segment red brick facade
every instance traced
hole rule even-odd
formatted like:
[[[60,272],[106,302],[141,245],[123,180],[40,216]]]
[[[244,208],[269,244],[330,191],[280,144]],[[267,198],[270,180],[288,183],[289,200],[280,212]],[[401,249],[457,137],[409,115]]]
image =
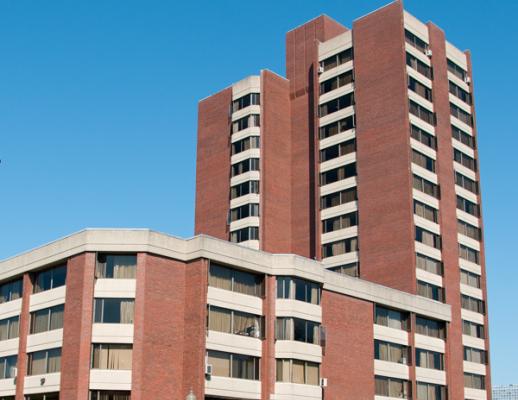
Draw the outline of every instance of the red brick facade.
[[[416,292],[413,213],[412,204],[412,175],[410,169],[410,142],[407,85],[404,44],[403,11],[401,2],[394,3],[356,21],[353,28],[355,77],[358,188],[359,216],[360,276],[365,279],[412,293]]]
[[[229,110],[232,100],[232,89],[228,88],[199,102],[198,123],[197,160],[196,187],[195,225],[195,234],[204,233],[227,241],[229,237],[227,219],[229,208],[230,172],[230,119]]]
[[[94,280],[95,262],[95,253],[84,253],[67,260],[67,287],[65,303],[63,339],[61,366],[60,400],[88,400],[92,327],[93,315]]]
[[[29,311],[30,301],[30,296],[33,291],[33,285],[30,273],[25,273],[23,276],[23,288],[22,307],[19,322],[19,345],[17,365],[16,390],[16,400],[24,400],[24,389],[25,377],[27,373],[27,336],[30,330],[30,315]]]
[[[324,388],[324,399],[330,399],[351,398],[357,400],[372,400],[374,396],[374,351],[373,318],[374,312],[372,303],[330,292],[324,291],[322,297],[323,318],[322,322],[326,330],[326,340],[322,365],[321,375],[328,379],[328,387]]]

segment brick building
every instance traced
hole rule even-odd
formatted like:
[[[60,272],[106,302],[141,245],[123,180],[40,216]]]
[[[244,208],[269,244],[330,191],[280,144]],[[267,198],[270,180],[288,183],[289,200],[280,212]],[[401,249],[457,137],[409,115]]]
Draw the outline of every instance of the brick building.
[[[470,52],[459,50],[446,40],[444,32],[432,23],[422,23],[403,9],[402,2],[396,1],[354,21],[351,30],[326,16],[321,16],[288,32],[286,40],[286,79],[268,71],[247,78],[200,102],[199,112],[196,214],[196,231],[253,248],[275,253],[293,253],[320,261],[328,269],[451,305],[452,316],[445,345],[440,351],[447,374],[432,383],[446,386],[451,399],[484,399],[490,397],[489,347],[486,305],[486,281]],[[409,372],[401,373],[398,378],[411,380],[415,394],[416,372],[412,366]]]
[[[323,15],[287,33],[287,78],[265,70],[199,102],[199,116],[195,238],[181,239],[147,230],[86,230],[0,262],[0,400],[117,400],[184,399],[190,393],[199,399],[316,400],[386,400],[400,398],[423,400],[490,400],[485,274],[470,57],[446,42],[442,31],[431,23],[423,24],[404,11],[399,0],[355,21],[351,30]]]

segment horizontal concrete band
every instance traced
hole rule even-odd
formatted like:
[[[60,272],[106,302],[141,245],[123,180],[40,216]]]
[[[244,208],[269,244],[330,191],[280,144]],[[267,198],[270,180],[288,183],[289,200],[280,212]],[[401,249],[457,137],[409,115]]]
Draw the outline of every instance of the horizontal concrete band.
[[[183,239],[146,229],[86,229],[66,237],[0,262],[0,282],[5,280],[84,252],[145,252],[185,262],[189,262],[197,259],[204,258],[236,266],[240,268],[271,275],[291,275],[321,283],[324,289],[375,303],[413,312],[426,316],[447,321],[451,321],[451,306],[360,279],[346,276],[327,270],[321,262],[291,254],[274,254],[248,248],[229,242],[203,235],[199,235],[188,239]]]

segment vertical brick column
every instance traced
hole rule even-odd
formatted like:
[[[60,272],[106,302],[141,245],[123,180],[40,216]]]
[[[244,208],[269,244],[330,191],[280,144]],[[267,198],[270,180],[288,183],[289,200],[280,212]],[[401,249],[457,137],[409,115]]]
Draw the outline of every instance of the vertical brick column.
[[[195,226],[195,234],[207,234],[225,240],[229,240],[229,235],[227,223],[227,217],[229,209],[230,173],[230,121],[229,110],[232,100],[232,89],[228,88],[201,101],[198,108],[198,127],[197,150],[196,183]]]
[[[261,154],[261,180],[260,245],[262,250],[277,253],[289,253],[291,249],[291,163],[290,147],[291,149],[289,86],[289,82],[284,78],[264,69],[261,73]]]
[[[486,382],[487,399],[492,400],[491,377],[491,372],[489,356],[490,347],[489,334],[488,300],[487,295],[487,280],[485,259],[484,230],[483,223],[482,202],[480,178],[480,168],[477,167],[476,176],[479,187],[479,191],[477,197],[480,208],[480,214],[479,221],[482,234],[480,242],[480,255],[481,277],[481,287],[486,307],[486,314],[484,318],[485,340],[485,345],[487,353]],[[470,88],[472,99],[471,113],[473,117],[473,132],[475,136],[477,145],[478,143],[478,134],[476,124],[474,101],[474,87],[472,69],[471,55],[469,51],[465,51],[468,68],[468,75],[471,81]],[[477,160],[477,164],[479,165],[478,146],[475,147],[475,159]]]
[[[67,263],[66,294],[64,317],[64,324],[61,366],[60,400],[88,400],[92,326],[93,308],[95,257],[95,253],[83,253],[69,259]]]
[[[410,327],[408,337],[409,355],[411,363],[409,366],[409,378],[410,384],[411,394],[410,398],[415,399],[417,398],[416,370],[416,363],[417,365],[415,346],[416,319],[416,314],[410,313],[409,319]]]
[[[345,27],[326,16],[320,16],[289,32],[286,38],[286,75],[290,83],[291,115],[291,164],[292,174],[291,185],[292,253],[312,258],[319,255],[319,226],[317,222],[319,218],[318,198],[317,133],[318,77],[317,73],[318,57],[318,41],[326,41],[346,31]]]
[[[139,253],[137,265],[137,284],[135,304],[133,362],[132,363],[132,400],[165,399],[184,399],[191,386],[197,397],[202,399],[204,395],[205,316],[206,310],[206,292],[207,266],[205,261],[198,261],[187,264],[182,262],[145,253]]]
[[[324,290],[322,294],[322,306],[323,316],[322,323],[326,330],[326,343],[321,371],[321,376],[328,379],[328,385],[324,390],[323,400],[343,399],[368,400],[373,399],[375,394],[374,379],[374,361],[373,304],[368,302]]]
[[[442,247],[442,259],[444,267],[444,274],[443,283],[445,288],[446,302],[452,306],[452,320],[449,325],[445,359],[446,357],[447,380],[450,399],[464,399],[463,357],[460,288],[460,276],[457,232],[456,199],[453,163],[453,152],[449,98],[449,88],[447,71],[445,33],[432,23],[428,23],[430,47],[433,55],[431,59],[434,74],[433,87],[433,100],[437,121],[436,127],[437,147],[437,157],[436,170],[441,190],[441,196],[439,204],[439,216],[441,229]]]
[[[396,1],[356,21],[353,28],[356,112],[357,158],[359,212],[360,276],[365,279],[411,293],[416,293],[416,284],[412,190],[411,156],[403,13],[402,2]]]
[[[208,278],[208,269],[209,261],[205,259],[201,259],[188,263],[185,268],[185,278],[186,296],[184,300],[185,311],[184,314],[184,344],[183,395],[182,400],[191,388],[199,400],[204,398],[205,380],[205,354],[207,327],[207,300]]]
[[[276,371],[275,348],[275,326],[276,316],[275,312],[276,304],[276,276],[265,276],[265,296],[263,300],[264,328],[264,333],[265,339],[263,340],[262,347],[261,370],[260,374],[261,380],[261,400],[270,400],[270,395],[275,392]]]
[[[30,273],[25,273],[23,276],[23,285],[22,306],[19,324],[19,346],[17,364],[16,391],[15,400],[24,400],[24,382],[27,371],[27,337],[29,333],[30,326],[30,314],[29,310],[30,304],[30,297],[33,291],[33,285]]]

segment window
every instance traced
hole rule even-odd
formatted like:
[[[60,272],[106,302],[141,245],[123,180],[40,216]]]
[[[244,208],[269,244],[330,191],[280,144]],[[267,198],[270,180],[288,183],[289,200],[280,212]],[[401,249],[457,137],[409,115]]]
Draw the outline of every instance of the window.
[[[456,149],[454,149],[453,154],[454,158],[454,162],[455,161],[467,168],[473,171],[477,171],[477,167],[475,159]]]
[[[379,396],[383,396],[399,398],[411,398],[411,386],[409,381],[389,377],[375,376],[375,394]]]
[[[477,338],[481,339],[485,339],[485,333],[484,326],[470,321],[464,320],[463,321],[463,334],[466,335]]]
[[[455,172],[455,183],[459,186],[475,194],[478,194],[478,186],[477,182],[465,176],[458,172]]]
[[[257,203],[250,203],[235,208],[230,210],[230,222],[253,216],[259,216],[259,204]]]
[[[66,265],[62,265],[55,267],[42,271],[36,273],[34,281],[34,293],[38,293],[55,288],[60,287],[65,285],[66,277]]]
[[[386,326],[392,328],[408,331],[409,329],[409,315],[408,313],[386,308],[376,305],[375,308],[375,324],[380,325]]]
[[[445,323],[442,321],[435,320],[424,318],[425,317],[416,316],[416,333],[437,338],[444,339],[445,337]]]
[[[479,264],[480,254],[478,251],[464,245],[460,244],[459,245],[459,257],[462,259],[472,262],[476,264]]]
[[[458,196],[457,197],[457,208],[467,213],[476,217],[479,217],[480,213],[480,209],[478,205],[462,197]]]
[[[433,149],[436,149],[437,145],[436,144],[436,140],[435,136],[427,132],[422,129],[415,126],[415,125],[411,124],[410,126],[411,132],[411,137],[415,139],[421,143]]]
[[[461,295],[461,307],[464,309],[478,313],[483,314],[485,314],[485,305],[484,301],[481,300],[473,297],[462,294]]]
[[[13,281],[7,282],[0,285],[0,304],[14,300],[22,297],[22,288],[23,286],[22,279],[18,279]]]
[[[131,391],[116,391],[96,390],[90,390],[90,400],[131,400]]]
[[[263,276],[250,273],[234,269],[212,262],[211,261],[209,271],[209,286],[258,297],[262,297],[264,295]]]
[[[450,103],[450,111],[452,116],[455,117],[461,121],[469,126],[473,126],[473,120],[471,114],[470,114],[452,103]]]
[[[244,228],[233,231],[230,232],[230,241],[236,243],[238,243],[250,240],[259,240],[259,228],[257,227],[247,227],[245,228]]]
[[[357,191],[356,187],[352,187],[354,188],[347,189],[329,194],[321,197],[321,209],[325,209],[358,200],[357,195]]]
[[[330,114],[351,106],[354,105],[354,93],[349,93],[329,101],[319,106],[319,117],[323,117]]]
[[[353,212],[339,216],[330,218],[322,221],[322,229],[323,233],[326,233],[338,230],[347,228],[358,225],[358,212]]]
[[[434,384],[429,383],[417,382],[417,396],[416,400],[447,400],[447,391],[445,386]]]
[[[447,68],[449,72],[450,72],[462,80],[465,80],[467,73],[465,70],[449,59],[447,59]]]
[[[415,229],[415,240],[426,245],[433,247],[437,249],[441,249],[441,236],[431,232],[420,227],[416,226]]]
[[[252,314],[209,305],[208,308],[208,329],[211,330],[226,333],[252,337],[257,338],[263,338],[263,317]]]
[[[419,176],[415,175],[413,175],[413,188],[414,188],[420,191],[433,197],[438,198],[440,197],[440,193],[439,186]]]
[[[464,373],[464,383],[465,387],[482,390],[485,390],[485,376],[481,375],[474,374],[468,373]]]
[[[458,141],[469,147],[473,149],[476,147],[475,138],[469,134],[463,131],[459,128],[453,125],[451,125],[452,133],[452,137]]]
[[[412,149],[412,162],[421,167],[428,170],[428,171],[435,172],[435,160],[427,156],[422,153]]]
[[[338,66],[347,62],[353,60],[353,48],[349,48],[339,53],[327,58],[320,62],[320,66],[323,67],[324,71],[327,71]]]
[[[320,365],[317,363],[293,359],[276,359],[276,382],[289,382],[298,384],[319,385],[319,377],[320,373],[319,371]]]
[[[434,125],[436,124],[435,115],[434,113],[415,102],[411,100],[409,100],[409,109],[410,113],[414,115],[430,125]]]
[[[234,164],[230,167],[232,167],[231,175],[232,177],[251,171],[259,171],[259,158],[250,158]]]
[[[328,268],[328,270],[342,274],[354,277],[358,277],[360,276],[359,271],[359,263],[348,263],[350,264],[336,266]]]
[[[126,324],[133,324],[134,320],[134,299],[122,298],[96,298],[94,301],[94,322],[97,323]]]
[[[325,81],[320,84],[320,95],[322,95],[336,89],[351,83],[354,81],[353,71],[351,70],[336,76]]]
[[[444,356],[442,353],[416,348],[416,366],[418,367],[432,369],[440,370],[444,370]]]
[[[480,275],[461,269],[461,283],[469,286],[477,288],[481,288]]]
[[[251,114],[239,119],[232,122],[232,128],[231,133],[235,133],[242,130],[252,127],[259,127],[260,125],[260,115],[258,114]]]
[[[469,105],[471,105],[471,94],[466,91],[452,82],[450,80],[449,83],[449,92],[464,102]]]
[[[438,301],[443,302],[445,301],[444,290],[443,288],[423,281],[417,281],[417,294],[420,296],[432,299]]]
[[[398,363],[408,365],[410,364],[409,350],[408,346],[377,340],[374,340],[374,347],[375,359],[380,360]]]
[[[412,55],[408,53],[406,53],[406,62],[408,66],[420,73],[429,79],[433,79],[433,73],[432,68],[416,58]]]
[[[407,30],[405,30],[405,41],[412,46],[418,50],[423,53],[425,53],[428,48],[428,44],[426,42],[419,38],[415,35]]]
[[[329,147],[328,147],[320,151],[320,161],[323,162],[342,156],[352,153],[356,151],[356,143],[355,138]]]
[[[289,340],[303,342],[318,345],[320,344],[320,324],[316,322],[306,320],[298,318],[286,317],[277,317],[275,328],[275,340]]]
[[[321,291],[320,284],[301,279],[284,276],[279,276],[277,279],[277,298],[282,299],[292,299],[313,304],[320,304],[320,297]]]
[[[419,216],[430,221],[437,223],[438,221],[438,210],[414,199],[413,204],[414,202],[414,214]]]
[[[242,379],[259,380],[260,364],[260,358],[252,356],[215,351],[209,350],[207,353],[208,364],[212,366],[213,375],[218,376]]]
[[[354,128],[355,124],[354,115],[352,115],[338,121],[328,124],[319,128],[319,135],[320,139],[324,139],[346,131]]]
[[[101,344],[92,344],[92,355],[91,368],[94,369],[117,370],[131,370],[132,366],[132,344],[108,344],[105,343]]]
[[[432,258],[416,252],[416,264],[417,268],[433,273],[439,275],[443,275],[443,266],[441,261]]]
[[[137,259],[136,255],[118,254],[98,254],[96,270],[96,278],[109,279],[136,279],[136,269]]]
[[[30,333],[34,334],[48,331],[63,328],[64,310],[64,304],[59,305],[31,312],[31,326]]]
[[[46,374],[51,373],[60,372],[61,362],[61,348],[56,348],[30,353],[28,355],[28,369],[27,376]]]
[[[470,362],[482,364],[487,364],[487,355],[486,351],[470,347],[464,346],[464,360]]]
[[[249,194],[259,194],[259,181],[255,180],[250,180],[252,181],[247,181],[236,185],[231,187],[230,191],[231,195],[231,199],[233,199]]]
[[[1,357],[0,360],[0,379],[4,379],[15,378],[16,376],[17,355],[13,355],[11,356],[5,357]]]
[[[422,97],[427,100],[431,102],[433,100],[432,97],[432,90],[426,86],[415,79],[409,76],[408,79],[408,89],[409,89]]]
[[[0,320],[0,341],[16,338],[19,336],[19,316],[12,317]]]
[[[232,112],[236,112],[251,105],[260,105],[260,94],[258,93],[250,93],[237,99],[232,102]]]
[[[327,171],[320,174],[320,185],[322,186],[342,180],[355,176],[356,176],[356,163],[352,163],[333,169]]]
[[[475,240],[481,241],[481,230],[477,227],[466,222],[461,220],[457,220],[458,233],[459,233]]]
[[[325,258],[334,256],[353,252],[357,252],[359,248],[358,245],[358,237],[352,237],[350,238],[344,239],[333,242],[327,243],[322,245],[322,257]]]
[[[35,394],[27,395],[25,396],[25,400],[59,400],[59,393],[38,393],[40,394]]]
[[[232,147],[231,154],[234,155],[250,149],[260,148],[260,137],[258,136],[251,136],[246,138],[245,138],[236,142],[232,143]]]

